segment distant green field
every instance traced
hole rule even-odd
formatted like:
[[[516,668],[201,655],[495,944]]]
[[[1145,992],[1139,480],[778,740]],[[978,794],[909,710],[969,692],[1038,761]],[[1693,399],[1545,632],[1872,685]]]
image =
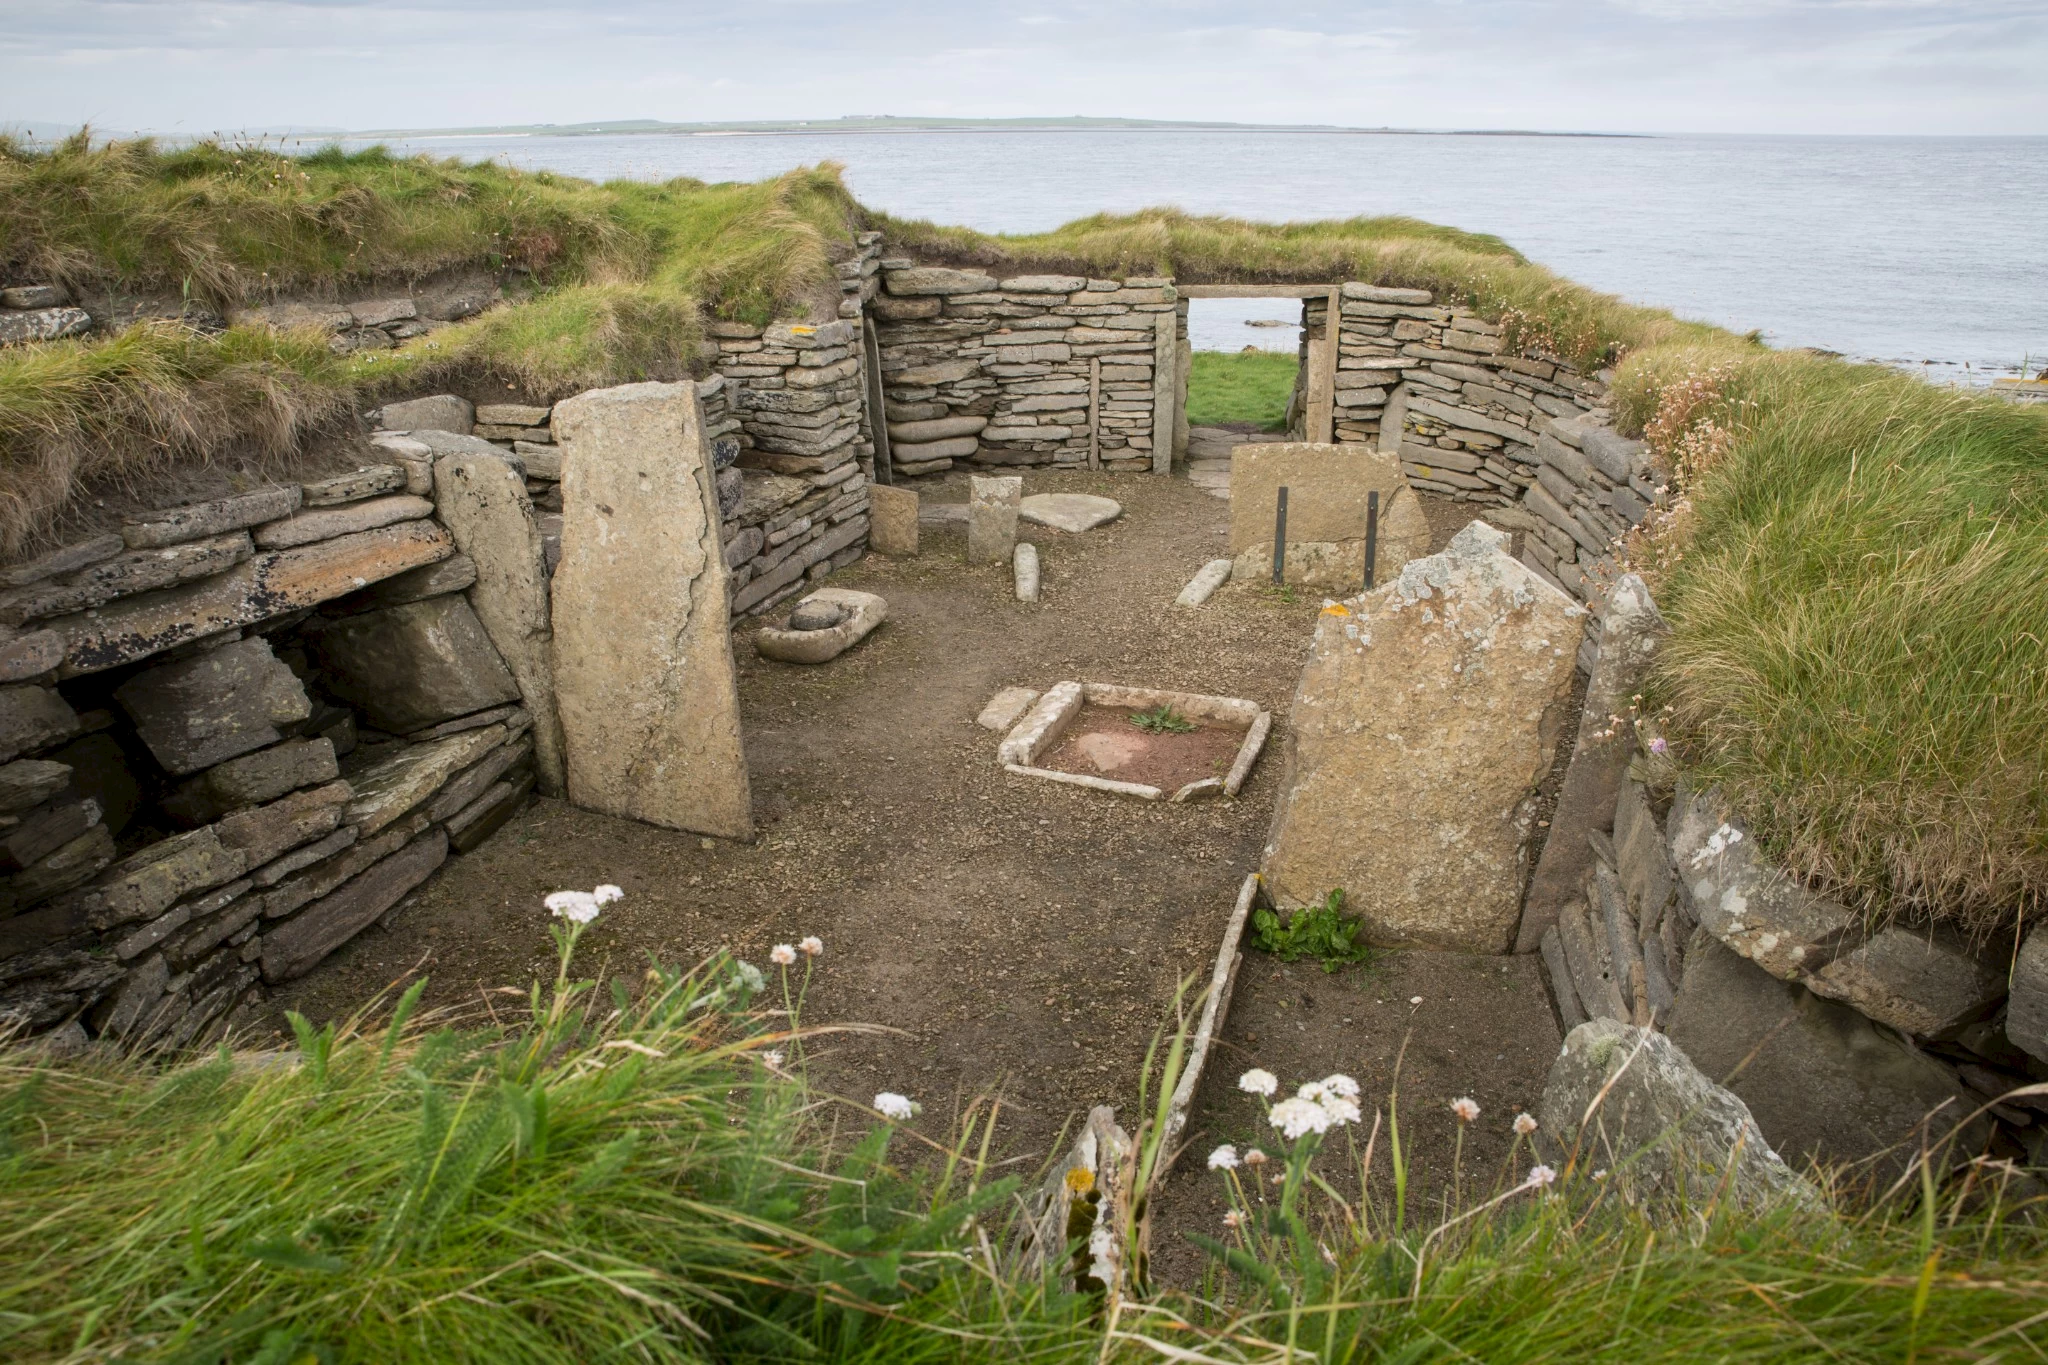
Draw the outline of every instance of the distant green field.
[[[1298,362],[1295,356],[1270,352],[1235,353],[1203,351],[1193,353],[1188,399],[1188,419],[1191,426],[1251,422],[1263,429],[1276,431],[1284,428],[1286,408],[1296,380]]]

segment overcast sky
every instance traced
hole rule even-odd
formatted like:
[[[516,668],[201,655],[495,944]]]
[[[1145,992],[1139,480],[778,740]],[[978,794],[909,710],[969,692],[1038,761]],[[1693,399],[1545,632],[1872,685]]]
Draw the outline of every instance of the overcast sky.
[[[90,122],[110,130],[229,132],[295,125],[364,129],[653,118],[690,121],[879,113],[997,117],[1070,114],[1438,128],[1510,127],[1548,130],[2048,134],[2048,0],[1412,0],[1329,4],[1293,0],[1037,3],[1032,0],[594,0],[582,5],[534,0],[0,0],[0,124]]]

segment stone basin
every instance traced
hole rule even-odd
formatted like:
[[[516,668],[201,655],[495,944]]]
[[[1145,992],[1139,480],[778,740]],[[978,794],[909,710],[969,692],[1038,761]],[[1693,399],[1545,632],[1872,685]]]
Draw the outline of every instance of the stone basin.
[[[1272,726],[1271,714],[1249,700],[1072,680],[1051,687],[1012,725],[998,749],[998,761],[1008,772],[1151,801],[1181,803],[1216,796],[1235,796],[1260,753]],[[1126,781],[1042,766],[1040,760],[1054,749],[1087,704],[1133,712],[1168,706],[1192,720],[1244,733],[1227,774],[1184,782],[1170,790],[1150,783]],[[1099,771],[1114,771],[1128,755],[1114,750],[1142,748],[1143,741],[1118,734],[1082,736],[1092,742],[1089,756]]]
[[[763,657],[787,663],[820,664],[832,660],[863,639],[886,619],[887,603],[880,595],[854,590],[828,587],[816,590],[798,601],[792,611],[806,606],[835,607],[845,614],[838,624],[821,629],[800,630],[774,625],[761,627],[754,638],[757,652]]]

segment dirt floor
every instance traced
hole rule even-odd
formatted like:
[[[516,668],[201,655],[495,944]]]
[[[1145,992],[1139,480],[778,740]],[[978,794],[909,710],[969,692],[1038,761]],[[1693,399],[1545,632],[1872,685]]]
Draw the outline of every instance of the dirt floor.
[[[758,835],[752,844],[705,840],[538,800],[475,852],[452,861],[390,919],[277,993],[273,1005],[321,1019],[348,1015],[394,981],[427,972],[429,1004],[462,1005],[553,970],[542,895],[612,881],[627,891],[584,939],[584,971],[637,979],[648,959],[690,964],[722,945],[765,967],[768,947],[815,933],[827,944],[803,1012],[806,1024],[869,1023],[889,1031],[829,1037],[813,1048],[813,1080],[828,1091],[864,1100],[884,1088],[920,1099],[925,1129],[939,1134],[970,1097],[1000,1089],[1007,1119],[997,1145],[1022,1174],[1036,1173],[1062,1129],[1096,1103],[1135,1105],[1139,1067],[1183,977],[1206,976],[1242,876],[1257,865],[1281,774],[1286,714],[1320,600],[1231,587],[1194,612],[1169,605],[1187,578],[1226,549],[1228,507],[1184,480],[1137,475],[1026,473],[1026,492],[1099,492],[1124,503],[1120,521],[1076,536],[1025,524],[1045,566],[1042,603],[1016,603],[1007,566],[966,568],[961,524],[924,525],[918,559],[867,558],[829,581],[885,595],[889,621],[849,654],[821,668],[768,663],[734,639]],[[1449,1098],[1474,1095],[1489,1133],[1535,1100],[1558,1037],[1531,961],[1401,952],[1335,975],[1248,952],[1227,1028],[1192,1125],[1193,1150],[1160,1202],[1159,1269],[1177,1279],[1194,1272],[1168,1249],[1174,1228],[1215,1226],[1201,1154],[1216,1141],[1249,1138],[1254,1112],[1228,1084],[1245,1065],[1265,1065],[1289,1083],[1345,1069],[1382,1098],[1403,1034],[1415,1030],[1402,1073],[1403,1108],[1430,1168],[1449,1168]],[[1003,774],[976,715],[997,689],[1073,678],[1244,697],[1275,711],[1277,733],[1236,799],[1175,807]],[[921,485],[926,501],[966,501],[965,477]],[[1431,523],[1443,540],[1470,516],[1446,508]],[[1506,1146],[1468,1145],[1467,1169]]]

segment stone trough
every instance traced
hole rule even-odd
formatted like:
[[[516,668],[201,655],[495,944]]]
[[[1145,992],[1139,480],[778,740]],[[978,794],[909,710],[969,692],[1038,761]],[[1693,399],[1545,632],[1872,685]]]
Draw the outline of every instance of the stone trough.
[[[821,664],[839,656],[869,634],[886,619],[887,601],[878,595],[849,589],[823,588],[810,593],[797,603],[782,626],[763,626],[755,636],[756,651],[763,657],[789,663]]]
[[[1247,778],[1271,730],[1271,714],[1249,700],[1094,682],[1062,681],[1046,691],[1010,729],[999,747],[998,760],[1008,772],[1146,800],[1179,803],[1220,795],[1234,796]],[[1134,712],[1168,707],[1194,722],[1244,732],[1226,776],[1200,778],[1168,787],[1059,770],[1040,762],[1058,746],[1087,704],[1103,708]]]

